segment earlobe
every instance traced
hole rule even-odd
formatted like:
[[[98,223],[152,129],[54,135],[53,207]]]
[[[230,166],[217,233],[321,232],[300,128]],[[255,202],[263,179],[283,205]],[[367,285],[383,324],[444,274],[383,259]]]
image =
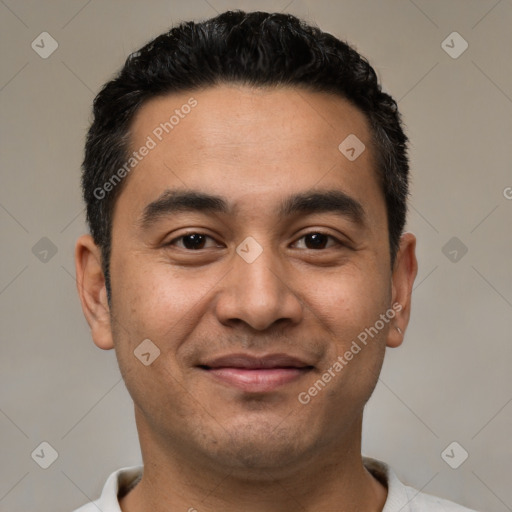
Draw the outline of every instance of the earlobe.
[[[90,327],[94,343],[100,348],[107,350],[114,348],[110,318],[110,312],[108,303],[104,276],[101,263],[101,251],[90,235],[83,235],[77,241],[75,251],[76,285],[85,317]]]
[[[401,236],[399,249],[396,256],[392,277],[392,305],[396,312],[394,320],[387,337],[387,346],[393,348],[400,346],[403,341],[404,335],[410,318],[412,289],[417,273],[417,261],[415,253],[416,239],[412,233],[405,233]]]

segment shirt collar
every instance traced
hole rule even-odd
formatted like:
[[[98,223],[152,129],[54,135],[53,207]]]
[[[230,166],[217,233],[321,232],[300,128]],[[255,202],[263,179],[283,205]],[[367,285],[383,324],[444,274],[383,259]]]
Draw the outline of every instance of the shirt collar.
[[[387,498],[382,512],[395,512],[399,510],[402,512],[410,512],[410,499],[407,495],[406,488],[389,465],[379,460],[362,456],[363,463],[367,470],[384,485],[388,488]],[[122,512],[119,504],[119,500],[118,496],[123,496],[129,492],[139,481],[142,476],[143,470],[143,465],[124,467],[112,473],[108,478],[105,484],[100,498],[94,504],[103,512]]]

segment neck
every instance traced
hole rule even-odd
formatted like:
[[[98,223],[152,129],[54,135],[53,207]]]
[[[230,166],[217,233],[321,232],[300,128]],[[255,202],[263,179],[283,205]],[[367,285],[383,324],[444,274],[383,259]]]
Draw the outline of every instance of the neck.
[[[146,426],[137,421],[145,470],[142,479],[133,490],[120,500],[122,512],[162,512],[172,510],[182,510],[192,512],[240,512],[294,512],[298,509],[304,512],[323,510],[335,510],[339,512],[362,510],[369,512],[382,512],[387,496],[387,489],[365,469],[361,455],[361,430],[362,418],[355,422],[353,435],[343,438],[344,443],[334,447],[330,446],[319,450],[291,468],[277,468],[242,471],[238,469],[213,466],[211,462],[169,447],[165,449],[150,436]],[[352,442],[347,444],[347,437],[352,437]]]

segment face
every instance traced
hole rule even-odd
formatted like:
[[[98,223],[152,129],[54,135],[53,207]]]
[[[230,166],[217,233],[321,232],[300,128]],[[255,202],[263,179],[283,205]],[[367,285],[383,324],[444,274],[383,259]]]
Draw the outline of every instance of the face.
[[[151,100],[140,109],[132,125],[132,150],[152,146],[129,173],[114,210],[111,261],[112,303],[109,312],[103,285],[97,269],[98,250],[85,238],[77,252],[77,271],[96,311],[84,306],[97,345],[106,349],[114,347],[125,382],[135,404],[139,434],[169,452],[194,460],[233,468],[270,469],[294,464],[358,438],[363,408],[374,389],[386,347],[398,345],[408,320],[410,291],[415,274],[413,235],[404,236],[395,269],[391,269],[385,201],[377,179],[369,127],[364,115],[340,97],[288,88],[260,89],[227,85],[187,94],[176,94]],[[344,155],[337,146],[352,133],[366,148],[354,161],[350,148]],[[166,130],[162,126],[175,111],[179,111]]]

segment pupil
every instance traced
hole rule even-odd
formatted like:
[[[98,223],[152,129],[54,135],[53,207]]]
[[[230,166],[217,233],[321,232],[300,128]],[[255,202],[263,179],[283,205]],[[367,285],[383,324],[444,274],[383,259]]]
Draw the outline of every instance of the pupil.
[[[189,249],[200,249],[204,242],[204,236],[200,234],[192,234],[184,237],[183,242],[186,248]],[[192,243],[187,243],[190,242]]]
[[[309,244],[313,246],[308,248],[313,248],[315,249],[324,247],[327,238],[326,235],[319,233],[315,233],[306,236],[306,245],[308,245],[307,242],[308,238],[312,243],[313,244]]]
[[[314,233],[312,234],[306,235],[306,245],[310,248],[316,249],[325,247],[327,236],[323,234],[319,233]],[[203,246],[204,242],[204,235],[198,234],[192,234],[184,237],[183,242],[187,249],[199,249]]]

